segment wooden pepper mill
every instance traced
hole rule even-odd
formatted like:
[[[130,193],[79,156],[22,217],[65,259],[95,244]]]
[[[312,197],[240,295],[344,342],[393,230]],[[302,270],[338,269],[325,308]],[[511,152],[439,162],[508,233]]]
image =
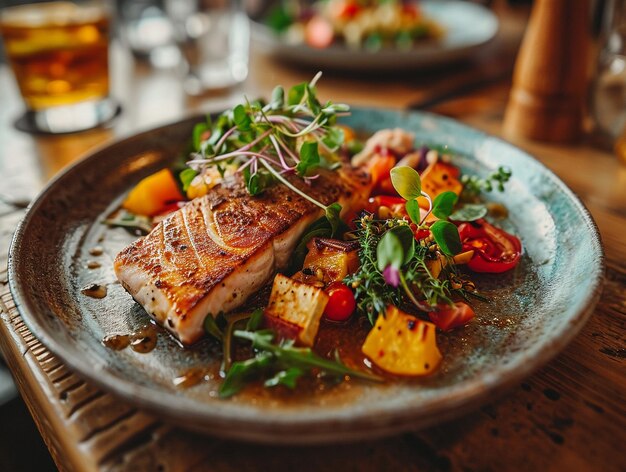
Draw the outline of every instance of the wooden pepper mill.
[[[511,93],[505,114],[503,132],[506,137],[522,137],[544,141],[563,142],[575,140],[581,133],[584,107],[587,89],[589,30],[589,0],[535,0],[525,35],[516,62]]]

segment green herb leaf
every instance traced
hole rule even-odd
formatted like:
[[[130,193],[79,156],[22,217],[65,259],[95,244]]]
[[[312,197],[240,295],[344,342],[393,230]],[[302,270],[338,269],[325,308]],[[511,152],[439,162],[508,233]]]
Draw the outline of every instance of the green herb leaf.
[[[434,199],[433,204],[433,208],[432,212],[436,217],[440,219],[445,220],[452,214],[454,207],[458,199],[457,195],[453,192],[447,191],[440,194]]]
[[[307,83],[306,86],[307,100],[307,104],[312,112],[316,115],[320,112],[322,108],[320,103],[317,99],[315,89],[311,85]]]
[[[206,333],[217,340],[222,341],[224,337],[223,333],[212,314],[209,313],[205,318],[203,325]]]
[[[274,180],[273,176],[266,171],[260,170],[253,174],[250,174],[249,170],[247,167],[244,171],[244,179],[248,192],[253,196],[260,194],[273,184]]]
[[[464,222],[468,222],[475,221],[479,219],[483,218],[488,214],[488,209],[484,205],[480,204],[465,204],[460,208],[450,215],[450,219],[455,221]]]
[[[308,84],[305,82],[291,87],[288,93],[288,105],[292,106],[297,105],[301,102],[306,90]]]
[[[274,356],[270,353],[259,353],[253,358],[243,361],[234,362],[227,374],[219,390],[219,394],[221,398],[227,398],[239,392],[252,377],[259,374],[271,364]]]
[[[330,127],[322,140],[324,144],[329,150],[333,152],[340,148],[344,141],[344,133],[342,129],[338,127]]]
[[[462,245],[457,227],[453,224],[447,221],[439,220],[430,227],[432,233],[435,241],[443,253],[449,256],[453,256],[462,251]]]
[[[192,134],[192,141],[194,150],[197,152],[201,150],[202,137],[205,132],[210,130],[209,124],[205,123],[199,123],[194,126]]]
[[[405,205],[406,210],[412,222],[419,225],[421,219],[420,208],[417,199],[413,199],[407,201]]]
[[[237,127],[240,131],[250,131],[252,121],[244,106],[240,104],[236,106],[233,110],[233,116],[234,122]]]
[[[411,167],[407,166],[393,167],[390,172],[391,180],[394,188],[406,201],[418,198],[421,194],[421,180],[417,171]]]
[[[299,176],[304,176],[308,175],[311,171],[318,167],[320,163],[320,158],[318,150],[318,142],[306,142],[302,144],[300,151],[300,162],[296,165],[296,170]]]
[[[246,326],[246,331],[256,331],[260,326],[263,320],[264,312],[262,308],[257,308],[251,314]]]
[[[188,190],[190,185],[193,180],[198,174],[198,172],[191,168],[187,168],[179,173],[179,179],[182,185],[182,188],[185,193]]]
[[[341,205],[337,202],[336,202],[326,207],[325,214],[326,218],[331,226],[331,237],[337,237],[342,230],[344,229],[345,225],[341,219],[340,216],[342,209]]]
[[[403,224],[395,227],[389,230],[391,232],[397,237],[401,244],[403,249],[404,257],[402,264],[405,264],[412,259],[415,253],[415,240],[414,235],[411,229],[408,225]]]
[[[391,266],[397,269],[401,267],[404,261],[405,257],[404,251],[402,243],[396,234],[391,231],[387,231],[378,243],[376,252],[377,256],[377,262],[378,270],[382,272],[387,266]]]
[[[284,90],[282,86],[278,86],[273,89],[270,105],[271,110],[278,110],[284,108]]]
[[[298,367],[291,367],[286,370],[279,371],[275,376],[265,381],[264,386],[267,387],[275,387],[279,385],[283,385],[290,389],[295,389],[297,382],[297,380],[305,374],[305,370]]]

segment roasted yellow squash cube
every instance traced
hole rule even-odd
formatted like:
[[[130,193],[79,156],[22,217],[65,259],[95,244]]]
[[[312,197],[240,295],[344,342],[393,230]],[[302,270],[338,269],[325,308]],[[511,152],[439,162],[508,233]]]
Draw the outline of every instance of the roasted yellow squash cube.
[[[389,306],[384,317],[381,313],[362,347],[362,352],[375,364],[380,368],[392,374],[410,376],[417,376],[430,374],[437,368],[442,358],[436,343],[436,328],[434,324],[420,320],[413,316],[403,312],[394,306]]]

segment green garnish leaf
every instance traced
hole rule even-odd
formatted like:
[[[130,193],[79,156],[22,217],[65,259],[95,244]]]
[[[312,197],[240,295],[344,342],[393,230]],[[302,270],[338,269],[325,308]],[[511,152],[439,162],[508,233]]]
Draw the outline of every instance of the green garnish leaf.
[[[436,217],[440,219],[445,220],[452,214],[454,207],[458,199],[457,195],[453,192],[447,191],[440,194],[434,199],[432,212]]]
[[[302,144],[300,151],[300,162],[296,165],[296,170],[299,176],[304,176],[308,175],[311,171],[318,167],[320,163],[320,158],[318,150],[318,142],[306,142]]]
[[[284,108],[284,90],[282,86],[278,86],[273,89],[270,105],[271,110],[278,110]]]
[[[297,380],[305,374],[305,370],[298,367],[290,367],[290,368],[280,371],[273,377],[265,381],[264,384],[265,387],[275,387],[281,385],[285,386],[290,389],[295,389],[297,382]]]
[[[271,353],[259,353],[254,357],[245,361],[238,361],[233,363],[226,376],[219,390],[219,394],[221,398],[227,398],[239,392],[253,376],[257,375],[263,371],[272,361],[273,357]]]
[[[193,180],[198,174],[198,172],[191,168],[187,168],[179,173],[179,179],[182,185],[182,188],[185,193],[188,190],[190,185]]]
[[[329,127],[328,131],[322,141],[327,148],[332,152],[333,152],[340,148],[344,141],[344,133],[342,129],[338,127]]]
[[[404,257],[402,264],[405,264],[412,259],[415,253],[415,240],[413,232],[408,225],[400,225],[388,230],[391,232],[397,237],[401,244],[403,249]]]
[[[246,330],[251,331],[256,331],[260,326],[263,320],[264,312],[262,308],[257,308],[251,314],[246,326]]]
[[[462,222],[468,222],[475,221],[479,219],[483,218],[488,214],[488,209],[484,205],[480,204],[466,204],[451,214],[449,218],[452,220]]]
[[[333,231],[331,225],[327,216],[323,216],[311,224],[305,231],[292,256],[289,272],[293,274],[302,268],[305,257],[308,252],[307,245],[310,240],[316,237],[331,237]]]
[[[235,124],[240,131],[250,131],[252,121],[244,106],[240,104],[236,106],[233,110],[233,119]]]
[[[307,104],[312,112],[317,115],[322,109],[321,105],[316,96],[315,89],[311,85],[307,83],[306,86]]]
[[[306,91],[307,83],[305,82],[291,87],[288,93],[288,105],[292,106],[293,105],[298,105],[302,100]]]
[[[341,205],[337,202],[336,202],[326,207],[325,214],[326,218],[330,224],[331,230],[331,237],[335,237],[344,229],[345,225],[341,219],[340,216],[342,209]]]
[[[217,340],[222,341],[224,336],[222,330],[221,330],[212,314],[209,313],[205,318],[203,325],[205,332],[209,335]]]
[[[201,150],[202,139],[203,135],[206,131],[210,131],[210,127],[208,123],[199,123],[194,126],[192,134],[192,141],[194,150],[197,152]]]
[[[406,201],[418,198],[421,194],[421,180],[417,171],[411,167],[407,166],[393,167],[390,172],[391,180],[394,188]]]
[[[378,270],[382,272],[387,266],[391,266],[397,269],[399,269],[404,262],[405,256],[402,243],[396,234],[391,231],[387,231],[378,243],[376,253]]]
[[[244,171],[244,179],[248,192],[253,196],[260,194],[273,184],[274,180],[273,176],[266,171],[260,170],[253,174],[252,175],[247,167]]]
[[[420,208],[417,199],[411,199],[406,202],[405,207],[408,215],[413,223],[419,225],[421,220]]]
[[[430,229],[435,241],[443,253],[449,256],[453,256],[461,252],[462,248],[462,244],[460,238],[457,227],[448,221],[440,220],[431,225]]]
[[[104,220],[101,222],[111,227],[121,227],[136,235],[135,231],[145,235],[151,232],[153,228],[153,223],[152,218],[146,216],[133,214],[125,210],[121,209],[115,215]]]

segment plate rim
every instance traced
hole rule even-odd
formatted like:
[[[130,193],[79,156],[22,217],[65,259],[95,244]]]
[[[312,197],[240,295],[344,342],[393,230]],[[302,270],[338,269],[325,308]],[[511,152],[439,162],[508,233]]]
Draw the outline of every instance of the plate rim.
[[[483,403],[492,396],[502,392],[542,367],[564,349],[580,331],[593,312],[600,296],[605,278],[606,261],[600,233],[592,215],[577,195],[555,174],[532,155],[507,141],[450,118],[431,113],[368,107],[351,107],[363,113],[380,112],[415,115],[443,121],[471,132],[478,137],[495,140],[518,151],[541,168],[543,173],[574,203],[592,237],[593,251],[598,257],[589,291],[581,301],[578,311],[563,323],[561,330],[554,332],[541,343],[526,351],[513,362],[498,366],[489,376],[485,372],[479,377],[461,382],[451,388],[444,398],[436,398],[428,402],[429,412],[420,404],[405,405],[400,413],[398,408],[369,409],[367,413],[348,417],[294,418],[283,415],[259,423],[258,418],[233,417],[230,411],[225,414],[214,408],[200,408],[200,401],[139,385],[105,370],[95,370],[92,365],[59,342],[40,321],[35,308],[29,305],[28,293],[19,273],[20,246],[31,220],[37,216],[37,210],[67,175],[74,173],[105,149],[131,140],[142,139],[147,135],[169,127],[200,119],[204,115],[194,115],[112,140],[92,150],[58,174],[47,184],[29,206],[13,236],[9,252],[8,265],[9,286],[16,308],[31,332],[55,355],[71,369],[103,389],[151,411],[183,428],[194,429],[226,437],[257,442],[292,444],[311,444],[335,441],[340,438],[346,441],[377,437],[423,427],[458,415]],[[166,402],[176,398],[178,402]],[[202,425],[197,424],[200,417]]]

